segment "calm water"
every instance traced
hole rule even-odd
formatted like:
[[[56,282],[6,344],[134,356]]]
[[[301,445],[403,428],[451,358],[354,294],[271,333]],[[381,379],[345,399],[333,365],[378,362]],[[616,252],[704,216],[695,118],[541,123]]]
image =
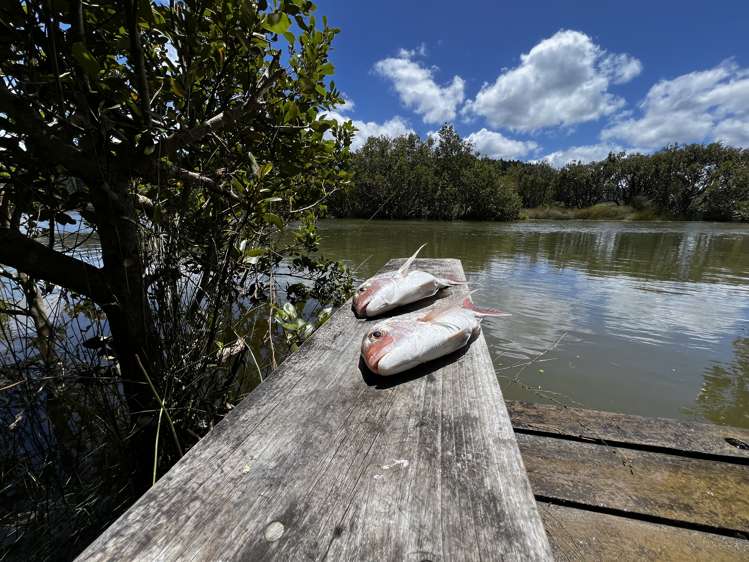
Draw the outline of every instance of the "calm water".
[[[636,223],[569,221],[535,221],[507,224],[491,223],[334,220],[321,223],[324,253],[347,261],[362,279],[373,274],[390,258],[410,255],[421,243],[428,243],[420,257],[460,258],[478,305],[497,307],[512,313],[512,318],[484,321],[483,330],[506,398],[560,403],[634,414],[689,419],[749,427],[749,226],[706,223]]]

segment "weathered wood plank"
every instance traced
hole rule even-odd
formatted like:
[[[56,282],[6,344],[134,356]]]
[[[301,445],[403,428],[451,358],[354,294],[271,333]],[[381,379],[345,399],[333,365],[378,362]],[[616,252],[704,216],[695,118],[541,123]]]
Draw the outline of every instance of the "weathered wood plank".
[[[603,440],[611,444],[625,444],[663,448],[701,454],[749,459],[749,449],[739,448],[729,443],[730,439],[749,444],[749,430],[733,427],[687,422],[662,418],[652,418],[543,404],[534,404],[518,401],[508,401],[507,406],[515,429],[538,431],[561,435],[568,435],[598,441]]]
[[[674,562],[708,560],[712,562],[736,562],[749,560],[749,541],[708,533],[663,525],[568,507],[539,502],[538,506],[552,547],[555,559],[559,562],[567,562],[616,560],[620,562],[650,560],[664,562]]]
[[[279,368],[80,556],[86,560],[128,559],[169,560],[179,559],[380,560],[551,560],[551,553],[525,472],[484,339],[480,337],[464,352],[396,378],[380,379],[359,366],[359,344],[369,324],[353,317],[347,305]],[[463,278],[462,269],[458,260],[419,260],[417,266],[437,274]]]
[[[607,508],[626,513],[641,514],[712,527],[743,532],[749,531],[749,466],[586,443],[535,435],[517,434],[517,438],[532,487],[536,496]]]

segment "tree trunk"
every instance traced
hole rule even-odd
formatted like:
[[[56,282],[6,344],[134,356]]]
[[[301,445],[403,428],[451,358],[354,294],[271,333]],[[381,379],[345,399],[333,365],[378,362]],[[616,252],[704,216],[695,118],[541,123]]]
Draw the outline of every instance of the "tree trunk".
[[[103,261],[103,271],[113,297],[112,302],[103,306],[108,320],[114,348],[119,360],[123,390],[130,413],[133,432],[129,439],[130,461],[136,492],[142,492],[151,485],[156,424],[160,403],[151,386],[159,389],[163,364],[158,335],[147,298],[144,279],[145,269],[142,258],[141,237],[133,200],[129,195],[127,184],[123,184],[97,189],[94,203]]]

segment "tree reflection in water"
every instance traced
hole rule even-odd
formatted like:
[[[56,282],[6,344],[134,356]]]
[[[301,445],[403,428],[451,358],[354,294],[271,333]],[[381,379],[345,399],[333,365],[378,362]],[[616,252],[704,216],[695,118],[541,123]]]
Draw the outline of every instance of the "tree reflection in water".
[[[734,356],[733,360],[727,364],[713,364],[704,374],[704,383],[696,399],[695,412],[715,423],[745,427],[749,427],[749,337],[740,337],[733,342]]]

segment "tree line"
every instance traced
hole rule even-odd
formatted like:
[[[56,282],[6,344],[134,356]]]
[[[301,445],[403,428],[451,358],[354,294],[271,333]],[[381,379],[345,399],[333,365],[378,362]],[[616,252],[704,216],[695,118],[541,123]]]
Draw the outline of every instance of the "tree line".
[[[334,216],[389,218],[511,220],[521,217],[522,209],[555,206],[573,209],[581,209],[605,203],[630,206],[635,209],[649,209],[663,218],[729,221],[749,221],[749,150],[716,144],[670,145],[653,154],[610,153],[606,159],[592,163],[570,162],[558,170],[546,162],[526,162],[489,159],[478,155],[468,141],[461,138],[451,125],[444,125],[438,134],[424,140],[414,133],[396,138],[372,137],[352,156],[353,180],[350,189],[335,194],[329,206]]]

